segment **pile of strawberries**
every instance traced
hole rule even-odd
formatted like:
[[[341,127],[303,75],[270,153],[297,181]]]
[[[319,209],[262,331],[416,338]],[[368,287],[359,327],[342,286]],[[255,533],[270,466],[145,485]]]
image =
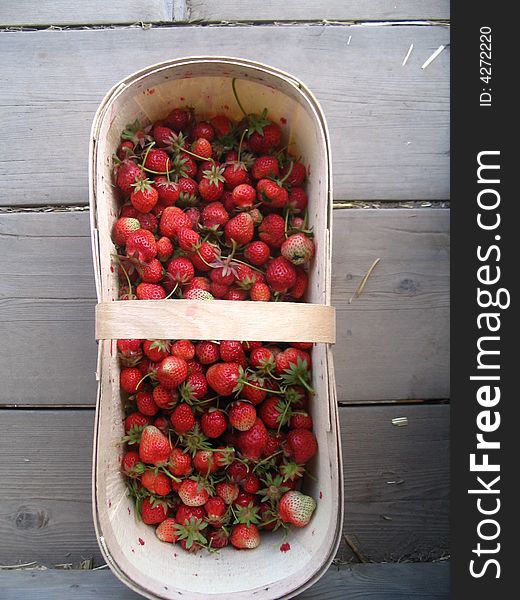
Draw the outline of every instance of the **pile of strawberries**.
[[[155,525],[158,538],[165,542],[179,542],[185,550],[194,551],[200,548],[217,549],[230,544],[239,549],[255,549],[260,543],[260,530],[270,531],[290,526],[303,527],[309,523],[316,506],[314,499],[297,490],[307,465],[317,451],[317,441],[312,431],[313,421],[307,410],[309,397],[312,393],[310,343],[296,343],[288,345],[233,341],[143,340],[127,339],[116,342],[121,366],[120,387],[128,395],[122,468],[128,479],[128,490],[135,500],[138,513],[144,523]]]
[[[120,276],[120,299],[156,299],[175,298],[271,301],[278,300],[300,301],[308,285],[306,268],[313,257],[315,248],[307,221],[306,167],[292,156],[286,148],[281,148],[282,134],[280,126],[268,119],[266,109],[261,115],[245,114],[241,122],[233,122],[223,114],[198,122],[190,108],[175,108],[163,119],[143,128],[137,121],[125,129],[115,160],[115,181],[123,202],[112,235],[118,252],[114,257]]]

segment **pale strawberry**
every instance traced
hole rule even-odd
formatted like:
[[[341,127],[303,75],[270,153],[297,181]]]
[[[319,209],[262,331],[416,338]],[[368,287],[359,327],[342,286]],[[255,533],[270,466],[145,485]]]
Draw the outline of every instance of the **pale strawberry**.
[[[298,491],[290,490],[284,494],[280,500],[278,508],[278,513],[280,517],[284,522],[289,523],[297,527],[305,527],[309,523],[316,508],[316,502],[312,497],[305,495]]]
[[[247,525],[244,523],[238,523],[233,529],[230,538],[231,544],[238,549],[253,549],[259,546],[260,542],[260,534],[257,526],[253,524]]]
[[[209,500],[209,493],[202,483],[192,479],[186,479],[181,484],[178,493],[181,500],[186,506],[197,507],[202,506]]]
[[[255,424],[257,416],[255,408],[251,403],[239,400],[229,405],[228,410],[228,417],[231,426],[240,431],[248,431]]]
[[[135,218],[127,217],[123,217],[116,221],[113,231],[113,238],[115,243],[120,246],[124,246],[126,242],[130,235],[136,231],[141,228],[140,222]]]
[[[156,530],[156,534],[159,540],[169,543],[176,543],[178,535],[176,526],[177,524],[176,520],[172,517],[168,517],[157,526]]]
[[[281,255],[295,265],[301,265],[309,263],[314,255],[314,244],[312,240],[303,233],[297,233],[292,235],[283,242],[281,248]]]

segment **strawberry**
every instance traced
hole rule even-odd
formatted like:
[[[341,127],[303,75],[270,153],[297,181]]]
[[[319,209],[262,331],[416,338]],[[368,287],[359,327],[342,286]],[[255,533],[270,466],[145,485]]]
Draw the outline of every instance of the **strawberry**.
[[[166,148],[171,146],[172,142],[176,137],[172,129],[162,124],[156,123],[152,129],[152,135],[156,143],[157,147],[162,148]]]
[[[127,158],[131,157],[134,153],[134,144],[129,140],[124,140],[120,145],[117,151],[118,158],[122,161]]]
[[[218,394],[224,396],[230,396],[235,389],[238,383],[240,376],[239,365],[236,363],[218,363],[210,366],[206,374],[207,381],[210,387]]]
[[[156,534],[159,540],[169,543],[175,543],[177,540],[177,529],[176,527],[177,523],[175,519],[171,517],[167,518],[158,525],[156,529]]]
[[[217,495],[213,497],[209,498],[204,507],[205,511],[207,515],[208,522],[215,527],[220,527],[227,509],[226,505],[223,499]]]
[[[190,340],[177,340],[171,347],[171,353],[173,356],[177,356],[187,361],[192,360],[195,355],[195,347]]]
[[[262,156],[255,159],[251,169],[252,176],[257,180],[264,179],[271,177],[277,177],[279,173],[279,167],[277,159],[273,156]]]
[[[249,430],[241,432],[238,437],[237,446],[243,457],[253,460],[258,460],[261,456],[264,449],[267,443],[267,431],[262,421],[258,417],[253,425]]]
[[[237,301],[241,301],[246,300],[247,296],[247,290],[236,287],[231,287],[228,291],[224,296],[223,299],[228,300]]]
[[[121,370],[120,377],[120,387],[126,392],[130,394],[136,393],[137,389],[139,383],[142,378],[142,374],[140,370],[134,367],[129,367]]]
[[[194,373],[189,373],[185,381],[179,389],[181,396],[184,401],[191,402],[204,398],[207,392],[207,384],[205,376],[203,373],[196,372]]]
[[[187,257],[178,257],[172,259],[168,264],[167,271],[173,282],[181,284],[187,283],[193,279],[195,272],[193,264]]]
[[[299,527],[305,527],[310,521],[316,507],[316,502],[312,497],[305,495],[298,491],[290,490],[283,495],[278,506],[278,514],[283,521]]]
[[[153,388],[153,395],[154,401],[159,408],[165,410],[170,410],[174,407],[178,400],[178,395],[176,391],[167,389],[159,384]]]
[[[269,259],[270,253],[270,249],[268,245],[262,241],[258,240],[250,243],[245,247],[244,252],[245,257],[252,265],[256,266],[260,266],[266,263]]]
[[[171,491],[170,477],[161,472],[156,472],[152,469],[148,469],[143,474],[141,478],[141,483],[153,496],[167,496]]]
[[[192,519],[205,519],[206,514],[202,506],[194,507],[181,504],[177,510],[175,516],[176,521],[181,524],[185,524]]]
[[[179,229],[183,227],[192,228],[191,222],[188,216],[179,208],[175,206],[168,206],[163,211],[160,219],[159,228],[161,235],[168,237],[172,237],[176,235]]]
[[[232,192],[232,199],[235,206],[239,209],[245,209],[252,208],[256,200],[256,192],[254,188],[246,183],[235,186]]]
[[[166,519],[167,515],[167,506],[161,501],[153,501],[149,498],[145,498],[142,503],[141,508],[141,518],[144,524],[157,524],[162,522]]]
[[[288,194],[287,190],[277,183],[268,179],[261,179],[257,184],[256,188],[258,201],[274,208],[282,208],[288,203]]]
[[[231,505],[235,501],[238,496],[239,492],[239,488],[237,484],[229,481],[223,481],[216,484],[215,488],[217,496],[223,499],[226,505]]]
[[[235,276],[232,270],[227,267],[215,267],[210,273],[210,278],[212,282],[222,285],[230,286],[235,280]]]
[[[166,298],[166,293],[160,285],[146,283],[142,283],[137,286],[136,292],[138,300],[160,300]]]
[[[201,416],[201,425],[203,433],[209,438],[218,438],[226,431],[227,425],[227,420],[224,412],[215,408],[211,408]]]
[[[266,278],[268,283],[274,291],[284,293],[296,283],[296,270],[292,263],[282,256],[279,256],[269,262],[266,272]]]
[[[192,472],[192,462],[189,453],[178,448],[174,447],[171,452],[168,465],[168,469],[174,476],[181,477],[188,475]]]
[[[195,268],[200,271],[207,272],[211,270],[212,268],[211,264],[220,256],[220,251],[218,247],[210,243],[205,241],[200,246],[196,253],[191,254],[190,257]]]
[[[139,412],[134,412],[127,416],[125,420],[125,433],[128,434],[132,432],[141,431],[148,425],[151,425],[152,421],[150,417],[146,416]]]
[[[136,256],[140,262],[145,262],[152,260],[157,255],[157,248],[154,235],[149,230],[139,228],[128,236],[126,243],[126,252],[129,257]]]
[[[203,484],[193,479],[187,479],[182,482],[178,492],[180,498],[183,503],[188,506],[193,507],[203,506],[209,500],[209,494],[207,490],[203,485]]]
[[[198,359],[201,364],[208,365],[214,363],[218,361],[220,356],[219,347],[216,343],[209,341],[201,341],[196,344],[195,348],[195,352]]]
[[[248,431],[255,424],[257,417],[256,411],[254,406],[248,402],[238,400],[230,405],[228,409],[228,417],[231,426],[240,431]]]
[[[196,300],[213,300],[214,298],[211,293],[207,291],[195,288],[188,290],[184,296],[185,299]]]
[[[156,176],[154,179],[154,185],[158,193],[158,201],[165,207],[174,205],[180,197],[181,189],[178,182],[168,180],[168,178],[164,176]]]
[[[245,478],[245,479],[242,483],[242,487],[243,491],[251,494],[255,494],[259,491],[260,487],[260,482],[257,476],[250,472]]]
[[[188,374],[188,366],[185,360],[176,356],[170,356],[162,360],[157,371],[157,378],[160,384],[167,389],[173,389],[179,386],[186,378]]]
[[[122,469],[125,475],[131,478],[135,478],[139,477],[144,469],[144,465],[140,461],[138,451],[130,450],[123,455],[122,462]]]
[[[221,359],[225,362],[241,362],[245,357],[241,342],[237,341],[227,340],[222,340],[220,344],[220,355]]]
[[[130,195],[130,200],[133,206],[141,213],[149,213],[154,207],[158,200],[158,190],[152,185],[148,179],[141,179],[132,185],[133,190]]]
[[[230,538],[231,544],[238,549],[253,549],[259,546],[260,542],[260,534],[257,526],[252,523],[249,526],[243,523],[239,523],[232,530]]]
[[[169,423],[168,419],[164,416],[160,415],[154,420],[153,425],[159,429],[163,434],[168,435],[169,433]]]
[[[155,362],[160,362],[165,358],[170,355],[171,342],[165,340],[145,340],[143,343],[143,350],[146,356],[151,360]]]
[[[253,238],[254,232],[254,225],[252,217],[247,213],[240,213],[228,221],[225,226],[225,235],[227,242],[235,241],[236,243],[241,245],[249,243]]]
[[[271,297],[270,289],[267,284],[257,282],[253,284],[250,290],[250,296],[251,300],[256,301],[262,301],[266,302],[270,301]]]
[[[152,392],[148,391],[139,391],[136,395],[136,406],[138,411],[145,415],[150,416],[155,416],[159,412],[159,408],[155,402],[153,396]]]
[[[173,246],[169,238],[163,236],[157,240],[156,245],[157,253],[157,257],[160,261],[165,262],[170,258],[173,253]]]
[[[246,477],[249,472],[249,469],[244,463],[237,460],[235,460],[227,467],[227,474],[231,482],[238,484],[242,484]]]
[[[213,456],[213,452],[210,450],[197,450],[193,458],[193,465],[196,471],[202,475],[207,476],[212,473],[216,472],[218,470],[218,466],[215,462]]]
[[[215,132],[214,128],[211,123],[200,121],[193,128],[192,132],[192,136],[197,139],[198,138],[202,138],[207,140],[212,143],[215,137]]]
[[[208,532],[208,540],[211,548],[215,549],[219,549],[223,548],[227,546],[229,542],[229,534],[226,529],[220,526],[220,527],[210,529]]]
[[[141,226],[139,222],[136,218],[126,217],[121,218],[114,224],[113,234],[113,238],[115,243],[120,246],[124,246],[127,240],[130,235],[138,230]]]
[[[288,405],[279,398],[275,396],[271,396],[264,401],[260,406],[259,415],[267,428],[272,429],[277,429],[286,424],[289,418],[288,409]]]
[[[222,175],[224,169],[213,164],[209,169],[203,171],[203,176],[199,183],[199,193],[203,200],[207,202],[215,202],[221,197],[224,190],[224,179]]]
[[[226,210],[221,202],[212,202],[212,203],[205,205],[202,210],[201,217],[204,227],[220,229],[229,221],[229,214]]]
[[[165,173],[169,171],[171,167],[170,159],[168,155],[164,150],[151,148],[147,154],[144,164],[145,169],[154,172]]]
[[[164,120],[165,125],[172,128],[175,132],[186,131],[192,123],[193,119],[193,114],[191,110],[187,108],[175,108],[170,112]]]
[[[289,426],[292,429],[305,429],[312,430],[313,424],[312,417],[305,411],[296,411],[298,412],[293,412],[290,419]]]
[[[296,281],[289,291],[292,298],[297,299],[301,299],[305,293],[308,285],[308,276],[306,272],[300,268],[296,268]]]
[[[290,186],[301,186],[305,180],[306,176],[306,169],[304,165],[300,162],[296,161],[291,161],[282,168],[281,172],[281,176],[286,184]]]
[[[267,123],[262,129],[261,133],[254,131],[253,132],[248,139],[248,147],[254,152],[258,154],[265,154],[279,146],[281,139],[281,129],[277,124],[267,121]]]
[[[195,231],[189,228],[181,227],[177,232],[177,238],[179,243],[179,247],[186,252],[192,252],[196,251],[200,244],[201,239],[199,234]]]
[[[289,193],[289,197],[287,203],[288,206],[299,211],[303,212],[308,204],[308,198],[306,192],[301,188],[297,187],[293,187]],[[295,219],[293,219],[292,226],[298,228],[298,224],[300,227],[304,224]]]
[[[163,269],[162,265],[158,259],[155,258],[150,261],[141,265],[138,269],[143,283],[159,283],[163,277]]]
[[[191,152],[196,155],[199,160],[206,160],[212,158],[213,150],[211,144],[207,139],[203,138],[197,138],[193,143],[191,147]]]
[[[165,465],[168,461],[171,450],[170,443],[167,437],[158,429],[154,425],[149,425],[144,428],[139,445],[139,457],[142,462],[159,466]]]
[[[285,239],[285,222],[282,216],[272,212],[265,217],[259,227],[259,238],[269,246],[272,248],[279,248]]]
[[[125,159],[118,167],[116,180],[117,186],[121,189],[125,196],[129,196],[133,189],[132,187],[139,179],[143,178],[143,173],[139,167],[135,163],[128,159]]]
[[[317,441],[312,431],[305,429],[293,429],[288,433],[285,446],[285,452],[299,464],[305,464],[314,456],[317,450]]]
[[[232,128],[232,124],[230,120],[227,116],[223,115],[215,115],[210,121],[210,122],[214,129],[215,133],[218,137],[224,136],[230,133]]]
[[[301,265],[309,263],[314,254],[314,245],[311,239],[302,233],[297,233],[292,235],[284,241],[281,247],[281,255],[284,257],[295,265]]]
[[[195,419],[192,408],[187,403],[181,403],[176,406],[170,417],[171,424],[176,433],[180,435],[192,430],[195,424]]]
[[[223,177],[225,181],[225,185],[226,189],[231,190],[240,185],[245,184],[248,178],[248,174],[247,169],[244,163],[236,160],[229,161],[223,172]]]

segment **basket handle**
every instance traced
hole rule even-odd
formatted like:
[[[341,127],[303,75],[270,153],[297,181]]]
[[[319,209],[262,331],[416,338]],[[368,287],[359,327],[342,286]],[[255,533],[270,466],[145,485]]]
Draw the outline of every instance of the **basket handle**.
[[[102,302],[96,305],[96,339],[156,339],[231,340],[336,343],[335,308],[329,305],[282,302],[254,302],[183,300],[139,300]]]

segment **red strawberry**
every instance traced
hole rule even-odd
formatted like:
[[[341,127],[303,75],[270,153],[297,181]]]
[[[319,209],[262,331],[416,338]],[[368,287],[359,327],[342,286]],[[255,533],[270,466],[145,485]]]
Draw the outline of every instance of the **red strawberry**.
[[[207,384],[206,379],[203,373],[195,372],[189,374],[185,382],[182,386],[181,393],[182,399],[189,402],[195,400],[200,400],[207,394]]]
[[[146,263],[142,263],[138,269],[141,276],[142,282],[147,283],[156,283],[160,282],[163,277],[163,268],[161,262],[155,258],[150,261]]]
[[[158,259],[164,262],[170,258],[173,253],[173,246],[169,238],[163,236],[157,240],[156,245],[157,251],[157,255]]]
[[[200,271],[207,272],[211,270],[212,268],[211,264],[220,256],[220,251],[218,247],[208,242],[203,242],[197,252],[190,255],[190,257],[196,269]]]
[[[177,529],[176,527],[177,523],[175,519],[170,517],[163,521],[157,526],[156,530],[156,534],[159,540],[169,543],[175,543],[177,540]]]
[[[166,519],[167,515],[167,507],[162,501],[158,501],[152,502],[149,498],[145,498],[142,503],[141,508],[141,518],[144,524],[156,524],[160,523]]]
[[[260,406],[259,415],[267,428],[272,429],[277,429],[286,424],[289,418],[288,409],[287,405],[277,397],[271,396],[264,401]]]
[[[189,218],[179,207],[173,206],[168,206],[163,211],[160,219],[159,228],[161,235],[169,237],[172,237],[176,235],[179,229],[183,227],[192,228],[192,224]]]
[[[175,476],[182,477],[190,474],[192,470],[192,463],[190,455],[187,451],[183,451],[179,448],[174,447],[171,452],[168,467],[169,471]]]
[[[182,482],[178,492],[180,498],[185,505],[193,507],[203,506],[209,500],[209,493],[202,484],[192,479],[187,479]]]
[[[135,163],[128,159],[126,159],[117,167],[117,176],[116,181],[117,185],[127,197],[133,190],[132,186],[139,179],[143,178],[143,173],[139,167]]]
[[[223,115],[215,115],[210,121],[214,129],[217,136],[221,137],[226,135],[230,132],[232,128],[232,124],[230,120],[227,116]]]
[[[136,478],[140,476],[144,467],[140,461],[138,451],[130,450],[123,455],[122,462],[122,469],[125,475],[131,478]]]
[[[243,162],[239,162],[235,160],[231,160],[233,161],[228,161],[228,163],[224,170],[223,175],[225,181],[225,185],[226,189],[231,190],[238,186],[247,182],[248,176],[247,168]]]
[[[240,213],[228,221],[225,226],[225,237],[228,242],[234,241],[239,244],[247,244],[253,239],[254,231],[254,225],[252,217],[247,213]]]
[[[265,154],[279,146],[281,139],[281,129],[276,123],[268,122],[268,124],[262,127],[262,133],[258,133],[258,131],[254,131],[248,139],[248,145],[250,149],[258,154]]]
[[[248,294],[247,290],[236,287],[231,287],[222,299],[226,299],[224,300],[241,301],[246,300]]]
[[[149,213],[154,207],[158,200],[158,193],[155,187],[150,182],[148,179],[141,179],[132,185],[133,191],[131,192],[130,199],[133,206],[141,213]]]
[[[159,408],[165,410],[170,410],[174,407],[178,400],[178,395],[176,391],[167,389],[159,384],[153,388],[153,395],[154,401]]]
[[[206,378],[209,385],[217,394],[224,396],[229,396],[234,391],[240,377],[239,365],[236,363],[217,363],[210,366],[206,374]]]
[[[172,129],[156,122],[152,130],[152,134],[157,146],[162,148],[171,146],[172,140],[176,137]]]
[[[177,230],[177,238],[179,243],[179,247],[186,252],[192,252],[196,251],[200,244],[201,239],[199,234],[195,231],[188,228],[183,227]]]
[[[272,248],[276,248],[280,247],[285,239],[285,221],[280,215],[273,213],[266,215],[259,227],[259,235],[260,239]]]
[[[134,431],[141,430],[148,425],[151,425],[152,421],[150,417],[146,416],[139,412],[135,412],[127,416],[125,420],[125,433],[128,434]]]
[[[308,284],[308,276],[306,272],[300,268],[296,268],[296,281],[289,291],[292,298],[297,299],[301,299],[306,291]]]
[[[245,357],[241,342],[237,341],[227,340],[222,340],[220,344],[220,355],[221,359],[225,362],[236,362],[240,363]]]
[[[167,340],[145,340],[143,343],[143,350],[146,356],[151,360],[155,362],[160,362],[165,358],[170,355],[171,343]]]
[[[124,246],[127,240],[130,235],[138,230],[141,226],[139,222],[136,218],[124,217],[119,219],[115,224],[113,232],[113,237],[114,241],[117,245]]]
[[[253,549],[259,546],[260,542],[260,534],[258,528],[252,523],[248,525],[244,523],[238,523],[233,529],[230,538],[231,544],[238,549]]]
[[[237,484],[229,481],[223,481],[216,484],[215,488],[217,496],[223,499],[226,505],[231,505],[235,501],[238,496],[239,492],[239,488]]]
[[[195,348],[195,352],[198,359],[201,364],[208,365],[214,363],[219,360],[220,355],[219,351],[219,347],[216,343],[209,341],[201,341],[196,344]]]
[[[168,180],[168,178],[164,176],[156,176],[154,179],[155,188],[157,189],[159,202],[161,202],[164,207],[169,206],[173,206],[179,198],[181,190],[178,182]]]
[[[156,242],[153,233],[145,229],[138,229],[127,238],[126,247],[127,255],[131,257],[135,256],[142,262],[146,262],[151,260],[156,257],[157,251]]]
[[[175,132],[185,131],[191,124],[193,120],[193,114],[191,110],[186,108],[175,108],[170,112],[164,120],[164,122],[167,126],[172,128]]]
[[[168,419],[164,416],[159,416],[154,420],[153,425],[159,429],[163,434],[168,435],[169,431],[169,423]]]
[[[185,360],[176,356],[169,356],[162,361],[157,371],[157,378],[160,384],[167,389],[172,389],[178,387],[186,378],[188,374],[188,366]]]
[[[208,540],[211,548],[218,549],[224,548],[228,545],[229,541],[229,534],[225,528],[221,527],[217,527],[208,531]]]
[[[264,449],[267,443],[267,431],[262,421],[258,417],[253,425],[249,430],[241,432],[238,437],[237,444],[239,450],[244,457],[253,460],[258,460],[261,456]]]
[[[122,339],[117,341],[117,348],[119,352],[121,357],[131,356],[129,357],[135,356],[135,353],[140,352],[142,343],[142,340],[136,339]]]
[[[136,217],[139,222],[142,229],[146,229],[152,232],[156,230],[158,222],[157,217],[153,213],[149,212],[150,213],[139,213]]]
[[[138,300],[160,300],[166,298],[166,293],[160,285],[146,283],[142,283],[137,286],[136,292]]]
[[[279,173],[279,167],[277,159],[273,156],[261,156],[256,159],[252,165],[251,172],[254,178],[259,180],[271,177],[277,177]]]
[[[296,283],[296,270],[292,263],[285,258],[281,256],[270,261],[267,267],[266,274],[266,278],[268,283],[275,292],[285,292]]]
[[[134,367],[129,367],[121,370],[120,377],[120,387],[126,392],[130,394],[134,394],[137,390],[138,385],[143,376],[140,370]]]
[[[208,500],[204,506],[207,516],[209,523],[215,527],[218,527],[222,525],[222,521],[227,509],[226,505],[223,499],[219,496],[215,496],[208,499]]]
[[[183,284],[188,283],[194,276],[195,271],[192,263],[187,257],[179,257],[171,259],[167,267],[167,271],[173,282]]]
[[[144,428],[139,445],[139,456],[142,462],[159,466],[165,465],[168,461],[170,455],[171,449],[169,440],[159,429],[152,425],[149,425]]]
[[[302,233],[297,233],[292,235],[284,241],[281,247],[281,255],[284,257],[295,265],[302,265],[308,263],[313,258],[314,252],[314,245],[311,239]]]
[[[253,284],[250,291],[250,296],[251,300],[256,301],[261,301],[268,302],[271,298],[270,289],[268,285],[264,283],[257,283],[259,282]]]
[[[290,490],[283,495],[278,506],[278,513],[280,517],[284,522],[289,523],[298,527],[305,527],[310,521],[316,507],[316,502],[312,497],[305,495],[298,491]]]
[[[192,134],[193,138],[203,138],[211,142],[215,139],[215,131],[213,126],[209,123],[204,121],[200,121],[193,127]]]
[[[203,171],[203,176],[199,183],[199,193],[203,200],[207,202],[212,202],[216,201],[221,197],[224,190],[224,179],[222,175],[224,169],[213,164],[209,169]]]
[[[305,429],[294,429],[288,432],[285,448],[287,454],[298,464],[304,464],[310,460],[315,454],[317,450],[317,441],[312,431]]]
[[[193,465],[196,471],[202,475],[206,476],[217,471],[219,466],[214,462],[213,452],[210,450],[197,450],[193,459]]]
[[[155,416],[159,412],[159,408],[155,402],[153,396],[152,392],[148,391],[139,391],[136,396],[136,404],[138,411],[145,415],[150,416]]]
[[[227,420],[224,412],[215,408],[211,408],[201,416],[201,425],[203,433],[209,438],[218,438],[226,431],[227,425]]]
[[[244,252],[244,256],[252,265],[256,266],[260,266],[264,264],[268,261],[270,254],[270,248],[265,242],[257,240],[252,242],[245,247]]]
[[[148,469],[143,474],[141,478],[141,484],[155,496],[167,496],[171,491],[171,487],[170,478],[162,472],[158,472],[156,473],[154,469]]]
[[[221,202],[213,202],[204,206],[201,214],[202,224],[206,227],[220,229],[229,221],[229,214],[226,210]]]
[[[235,206],[240,209],[245,209],[252,208],[256,201],[256,193],[255,189],[251,186],[245,183],[243,183],[235,187],[232,192],[232,199]]]
[[[192,519],[204,519],[206,515],[205,511],[201,506],[197,507],[188,506],[182,503],[177,510],[175,517],[176,521],[181,524],[185,524]]]
[[[195,419],[192,408],[187,403],[181,403],[175,407],[170,417],[170,420],[173,428],[177,434],[181,435],[191,430],[195,424]]]
[[[170,159],[168,155],[164,150],[151,148],[148,153],[145,160],[144,167],[149,170],[154,172],[165,173],[171,169],[171,164]]]
[[[117,156],[121,161],[133,155],[134,153],[134,143],[129,140],[124,140],[120,145],[117,151]]]
[[[228,411],[228,417],[231,426],[240,431],[248,431],[256,423],[257,416],[255,408],[251,403],[238,400],[230,405]]]
[[[308,198],[306,192],[301,188],[297,187],[293,187],[289,193],[287,205],[292,208],[300,211],[304,211],[307,206],[308,202]],[[298,228],[298,226],[302,227],[301,226],[300,222],[293,218],[292,226]]]
[[[227,467],[227,475],[232,482],[241,485],[249,472],[248,467],[244,463],[237,460],[235,460]]]
[[[206,160],[212,158],[213,150],[211,144],[207,139],[201,138],[197,138],[193,143],[191,147],[192,153],[196,155],[199,160]]]
[[[288,203],[288,194],[287,190],[271,180],[267,179],[261,179],[257,184],[256,188],[258,201],[275,208],[282,208]]]
[[[187,361],[193,359],[195,355],[195,347],[190,340],[178,340],[171,346],[171,354],[178,357],[182,358]]]
[[[296,411],[298,412],[293,412],[288,426],[292,429],[307,429],[312,430],[313,424],[312,417],[305,411]]]

